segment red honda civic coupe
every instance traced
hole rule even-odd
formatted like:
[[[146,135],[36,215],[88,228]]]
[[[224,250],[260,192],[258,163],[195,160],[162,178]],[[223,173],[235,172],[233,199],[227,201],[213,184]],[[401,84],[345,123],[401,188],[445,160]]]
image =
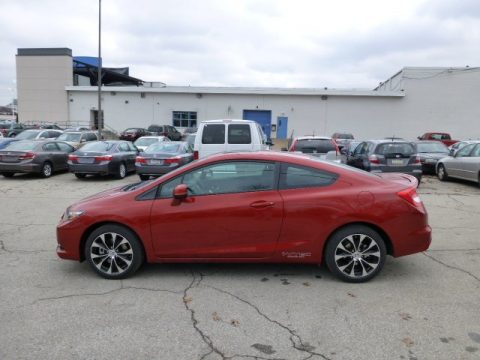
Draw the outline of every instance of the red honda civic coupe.
[[[145,262],[230,262],[297,263],[325,264],[336,277],[349,282],[365,282],[381,272],[387,255],[398,257],[427,250],[431,241],[431,233],[426,210],[416,191],[417,181],[414,177],[402,174],[373,174],[345,166],[308,157],[277,152],[251,152],[214,155],[191,163],[157,179],[115,188],[87,198],[69,207],[57,227],[57,253],[60,258],[82,261],[86,259],[94,270],[102,277],[110,279],[121,279],[133,274]]]

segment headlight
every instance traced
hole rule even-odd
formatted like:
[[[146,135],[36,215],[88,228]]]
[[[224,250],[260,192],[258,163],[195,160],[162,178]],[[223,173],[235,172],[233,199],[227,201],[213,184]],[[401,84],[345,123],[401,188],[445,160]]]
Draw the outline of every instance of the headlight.
[[[72,211],[68,207],[67,209],[63,215],[62,218],[63,221],[68,221],[78,217],[84,214],[86,212],[82,210]]]

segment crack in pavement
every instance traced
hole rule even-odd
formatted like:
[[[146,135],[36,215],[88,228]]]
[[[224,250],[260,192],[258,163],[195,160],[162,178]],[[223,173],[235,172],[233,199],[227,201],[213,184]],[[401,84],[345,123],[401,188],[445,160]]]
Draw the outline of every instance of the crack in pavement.
[[[184,291],[176,291],[165,289],[157,289],[140,287],[130,286],[123,286],[123,284],[121,281],[121,287],[114,289],[101,293],[85,293],[71,294],[54,297],[41,298],[36,300],[30,304],[30,306],[35,305],[40,302],[48,301],[53,300],[59,300],[63,299],[80,297],[91,296],[102,296],[110,294],[116,292],[120,291],[133,289],[134,290],[141,290],[153,292],[165,292],[175,294],[180,294]]]
[[[441,261],[430,255],[425,252],[422,252],[423,255],[440,264],[448,268],[462,272],[468,275],[476,280],[480,282],[480,278],[468,271],[461,268],[455,266],[449,265]]]
[[[289,338],[293,346],[293,348],[299,351],[308,353],[310,355],[303,359],[304,360],[310,359],[313,356],[318,356],[326,360],[331,360],[323,354],[319,353],[313,351],[312,347],[307,343],[305,343],[302,339],[296,332],[280,322],[269,317],[264,313],[255,305],[248,301],[234,294],[222,289],[209,285],[204,285],[204,286],[230,296],[246,304],[252,308],[261,316],[268,321],[280,327],[285,330],[290,334]]]
[[[428,252],[457,252],[455,251],[461,252],[476,251],[480,251],[480,248],[468,248],[466,249],[429,249]]]
[[[464,206],[466,205],[465,203],[453,197],[455,195],[453,194],[447,194],[447,197],[452,200]]]
[[[13,250],[7,249],[3,240],[0,240],[0,252],[3,252],[11,254],[35,254],[47,252],[51,252],[51,250]]]

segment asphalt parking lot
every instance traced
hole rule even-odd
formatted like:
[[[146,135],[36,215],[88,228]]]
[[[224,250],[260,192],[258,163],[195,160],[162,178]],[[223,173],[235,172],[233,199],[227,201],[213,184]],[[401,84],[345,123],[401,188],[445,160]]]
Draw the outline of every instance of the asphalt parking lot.
[[[93,273],[87,264],[61,260],[56,255],[55,227],[65,208],[77,200],[107,188],[138,181],[134,174],[121,181],[97,178],[79,180],[69,173],[43,179],[27,175],[0,179],[0,359],[313,359],[480,359],[480,188],[474,184],[455,182],[440,183],[435,177],[425,177],[419,191],[428,210],[433,232],[432,248],[424,253],[398,259],[388,258],[383,272],[371,282],[363,284],[340,283],[323,268],[313,266],[204,264],[147,265],[132,278],[121,281],[106,281]]]

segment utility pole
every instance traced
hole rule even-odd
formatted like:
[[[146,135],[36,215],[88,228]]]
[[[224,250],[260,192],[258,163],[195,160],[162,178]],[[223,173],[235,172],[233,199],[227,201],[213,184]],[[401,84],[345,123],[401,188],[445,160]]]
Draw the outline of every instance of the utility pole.
[[[99,0],[99,21],[98,44],[98,74],[97,78],[98,88],[98,112],[97,116],[98,132],[98,137],[100,141],[102,137],[103,117],[101,105],[101,96],[102,74],[102,69],[101,46],[101,0]]]

